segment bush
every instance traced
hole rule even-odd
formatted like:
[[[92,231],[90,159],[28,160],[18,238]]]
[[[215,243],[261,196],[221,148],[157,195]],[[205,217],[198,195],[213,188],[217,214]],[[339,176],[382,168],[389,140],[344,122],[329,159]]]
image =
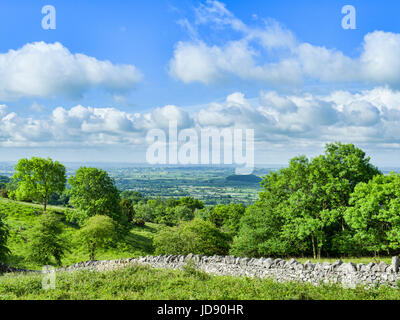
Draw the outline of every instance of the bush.
[[[8,190],[6,189],[0,189],[0,197],[3,198],[8,198]]]
[[[29,251],[29,259],[34,262],[43,265],[53,264],[53,257],[57,265],[61,265],[61,260],[67,248],[60,236],[62,232],[62,227],[59,219],[54,213],[48,213],[39,217],[39,220],[33,228],[30,234]]]
[[[140,218],[134,218],[132,221],[133,224],[137,226],[144,227],[145,225],[145,220],[144,220]]]
[[[181,254],[186,255],[190,253],[204,255],[226,255],[229,250],[229,243],[231,239],[228,235],[222,232],[210,222],[204,221],[197,218],[189,222],[183,222],[176,227],[165,229],[156,234],[154,238],[154,245],[156,249],[156,254]]]
[[[111,244],[113,239],[117,236],[116,228],[114,220],[107,216],[101,215],[95,215],[87,220],[84,224],[82,228],[78,233],[78,240],[84,244],[86,248],[89,253],[91,260],[94,260],[96,253],[98,249],[106,247]]]
[[[134,218],[143,220],[146,222],[152,222],[154,218],[154,215],[152,210],[147,204],[143,202],[139,202],[139,203],[133,206],[133,207],[135,214]]]
[[[123,220],[128,222],[132,222],[135,212],[133,208],[133,204],[132,200],[128,199],[122,199],[120,202],[121,212]]]
[[[66,209],[65,211],[64,209],[65,220],[66,222],[80,226],[82,226],[87,218],[87,216],[82,212],[76,209]]]

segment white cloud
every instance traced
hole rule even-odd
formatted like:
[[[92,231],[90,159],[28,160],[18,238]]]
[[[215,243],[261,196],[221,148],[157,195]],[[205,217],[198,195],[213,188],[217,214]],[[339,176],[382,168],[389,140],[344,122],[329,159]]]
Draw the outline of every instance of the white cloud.
[[[100,61],[93,57],[78,53],[74,55],[60,43],[48,44],[44,42],[28,43],[18,50],[13,50],[0,54],[0,100],[7,100],[17,99],[23,97],[49,97],[60,95],[71,97],[81,97],[86,91],[96,88],[102,88],[112,93],[122,93],[132,89],[141,78],[141,74],[133,65],[115,65],[108,61]]]
[[[207,128],[230,128],[255,129],[256,154],[269,150],[281,150],[292,151],[318,147],[327,142],[337,141],[350,142],[377,149],[382,147],[396,149],[400,144],[400,91],[380,87],[374,89],[353,93],[345,91],[337,91],[330,94],[317,96],[311,94],[283,95],[273,91],[260,92],[258,103],[256,99],[247,99],[243,93],[237,92],[228,95],[223,102],[213,102],[191,114],[181,108],[171,105],[160,107],[144,113],[130,113],[114,108],[97,108],[78,105],[69,109],[62,107],[55,108],[49,116],[34,114],[30,117],[21,116],[15,112],[9,111],[5,105],[0,105],[0,147],[73,147],[78,148],[87,147],[124,146],[145,149],[146,145],[145,137],[149,129],[159,128],[168,131],[169,121],[176,120],[179,129],[190,128],[198,129]]]
[[[225,43],[211,44],[200,38],[195,30],[191,30],[192,38],[196,35],[195,39],[177,44],[172,58],[169,65],[170,75],[186,83],[197,82],[209,84],[233,77],[256,82],[278,86],[294,86],[298,87],[307,81],[316,81],[324,83],[354,83],[380,85],[388,85],[394,88],[400,87],[400,34],[380,31],[376,31],[366,34],[362,43],[359,57],[349,57],[339,50],[299,42],[290,30],[286,29],[278,23],[271,20],[264,21],[266,25],[262,27],[248,26],[237,18],[228,10],[224,4],[217,1],[208,1],[196,10],[196,27],[205,26],[223,32],[223,40],[229,35],[235,34],[234,39],[226,40]]]
[[[45,110],[45,106],[42,105],[36,102],[33,102],[29,109],[35,112],[41,113],[42,112]]]
[[[372,126],[380,121],[380,113],[378,109],[370,103],[366,101],[355,101],[347,105],[343,110],[344,118],[346,122],[350,125],[363,126]]]

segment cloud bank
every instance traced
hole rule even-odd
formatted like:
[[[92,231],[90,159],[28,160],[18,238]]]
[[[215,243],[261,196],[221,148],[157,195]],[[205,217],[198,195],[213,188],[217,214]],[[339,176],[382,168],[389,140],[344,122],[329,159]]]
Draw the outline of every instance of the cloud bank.
[[[18,50],[13,50],[0,54],[0,100],[7,101],[27,97],[36,97],[45,98],[60,95],[73,98],[81,97],[86,92],[92,89],[101,88],[113,94],[120,94],[131,90],[140,80],[142,75],[133,65],[115,65],[108,61],[100,61],[93,57],[78,53],[73,54],[59,42],[48,44],[44,42],[28,43]]]
[[[6,105],[0,105],[0,146],[6,147],[69,146],[80,148],[90,146],[112,146],[117,145],[146,146],[145,138],[148,130],[156,128],[167,130],[170,120],[177,120],[179,129],[192,128],[196,129],[207,128],[232,128],[255,129],[256,151],[262,151],[264,147],[283,146],[288,149],[294,146],[321,146],[325,143],[336,140],[366,145],[396,149],[400,146],[400,92],[383,87],[353,93],[346,91],[336,91],[328,95],[321,96],[309,94],[291,95],[283,95],[273,91],[261,92],[257,103],[252,99],[247,99],[242,92],[234,92],[222,102],[213,102],[193,113],[189,113],[182,108],[172,105],[156,108],[150,112],[140,113],[130,113],[114,108],[96,108],[80,105],[70,108],[58,107],[45,117],[35,114],[31,117],[24,117],[9,111]]]

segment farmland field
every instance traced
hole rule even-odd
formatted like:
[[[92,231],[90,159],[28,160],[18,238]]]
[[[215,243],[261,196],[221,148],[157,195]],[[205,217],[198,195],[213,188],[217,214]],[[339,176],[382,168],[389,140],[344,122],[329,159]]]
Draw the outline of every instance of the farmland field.
[[[143,196],[151,198],[177,198],[190,196],[203,201],[207,205],[223,204],[234,202],[248,204],[255,202],[258,198],[258,194],[261,190],[259,180],[270,171],[275,170],[281,166],[275,165],[255,168],[253,175],[258,179],[251,181],[236,179],[229,179],[229,177],[234,176],[235,167],[221,166],[212,167],[206,166],[183,167],[177,166],[155,166],[128,164],[119,164],[91,163],[87,166],[92,166],[104,169],[115,179],[116,185],[121,191],[128,190],[139,191]],[[14,172],[13,167],[13,163],[0,163],[0,175],[11,176]],[[82,164],[66,163],[68,176],[73,175],[75,171]]]

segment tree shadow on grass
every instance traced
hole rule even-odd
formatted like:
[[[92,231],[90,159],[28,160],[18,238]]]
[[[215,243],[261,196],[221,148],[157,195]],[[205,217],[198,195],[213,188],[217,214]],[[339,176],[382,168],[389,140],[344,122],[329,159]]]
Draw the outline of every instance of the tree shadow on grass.
[[[5,262],[6,264],[15,268],[22,268],[26,269],[26,261],[25,257],[19,255],[11,254],[7,257],[7,258]]]
[[[134,252],[140,251],[147,254],[153,254],[155,249],[153,245],[153,241],[152,238],[146,237],[141,235],[129,233],[125,236],[123,240],[123,244],[126,250]]]

